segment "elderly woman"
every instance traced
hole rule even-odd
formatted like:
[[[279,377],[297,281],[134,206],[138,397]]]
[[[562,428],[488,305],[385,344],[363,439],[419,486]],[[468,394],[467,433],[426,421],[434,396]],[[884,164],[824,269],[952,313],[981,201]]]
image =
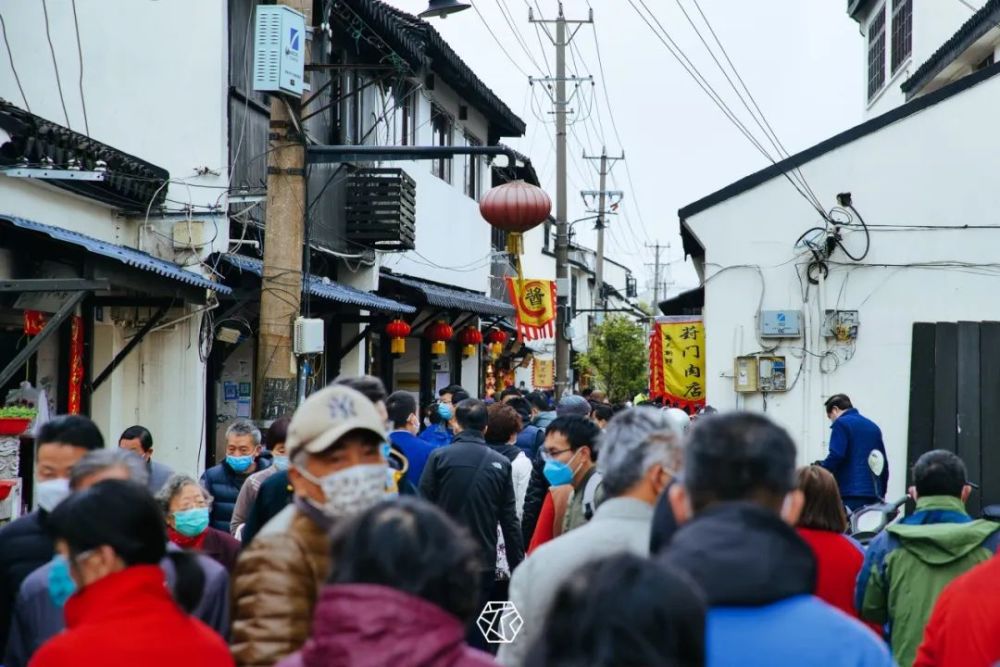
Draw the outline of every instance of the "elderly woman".
[[[209,515],[213,499],[200,485],[196,480],[186,475],[176,474],[167,480],[156,496],[166,519],[168,537],[171,542],[184,549],[199,551],[214,559],[231,572],[236,562],[241,544],[227,533],[209,526]]]

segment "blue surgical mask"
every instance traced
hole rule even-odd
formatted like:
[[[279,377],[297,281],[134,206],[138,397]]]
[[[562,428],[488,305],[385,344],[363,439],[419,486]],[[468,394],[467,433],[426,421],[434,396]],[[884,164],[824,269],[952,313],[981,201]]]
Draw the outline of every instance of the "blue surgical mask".
[[[559,486],[571,483],[574,475],[574,471],[570,465],[577,455],[574,453],[569,462],[565,463],[554,459],[548,459],[545,464],[543,470],[543,474],[551,486]]]
[[[208,508],[192,508],[192,509],[177,511],[173,513],[175,524],[175,530],[182,535],[189,537],[195,537],[202,534],[207,528],[209,523],[209,512]]]
[[[289,456],[283,456],[275,455],[273,458],[273,465],[276,469],[280,471],[286,471],[289,467]]]
[[[227,463],[235,472],[240,473],[244,472],[250,468],[254,461],[254,457],[249,455],[247,456],[237,456],[227,455],[225,460]]]
[[[446,421],[452,420],[452,412],[451,408],[447,405],[439,403],[437,407],[437,411],[440,418]]]
[[[69,563],[66,557],[62,555],[55,555],[52,560],[48,576],[48,591],[50,598],[55,606],[61,609],[69,598],[76,592],[77,586],[70,573]]]

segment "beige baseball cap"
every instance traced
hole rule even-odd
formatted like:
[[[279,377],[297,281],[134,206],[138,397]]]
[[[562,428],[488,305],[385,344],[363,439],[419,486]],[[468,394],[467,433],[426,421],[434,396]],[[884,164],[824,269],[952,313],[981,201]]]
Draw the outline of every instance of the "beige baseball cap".
[[[349,432],[359,430],[368,432],[380,439],[386,438],[383,422],[373,403],[362,394],[346,386],[332,385],[310,395],[294,413],[288,428],[286,446],[290,458],[294,457],[303,447],[309,453],[321,453]]]

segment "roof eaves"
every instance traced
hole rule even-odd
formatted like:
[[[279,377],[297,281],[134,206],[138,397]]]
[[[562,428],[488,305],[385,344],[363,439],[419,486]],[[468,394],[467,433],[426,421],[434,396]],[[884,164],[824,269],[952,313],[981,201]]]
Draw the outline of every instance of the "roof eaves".
[[[866,8],[872,4],[874,0],[847,0],[847,12],[850,17],[858,22],[859,16]]]
[[[825,154],[855,141],[959,94],[995,76],[1000,73],[1000,63],[991,66],[956,81],[933,92],[910,101],[883,114],[833,136],[813,146],[730,184],[721,189],[683,207],[678,210],[683,232],[686,219],[711,208],[805,164]]]
[[[1000,23],[1000,0],[990,0],[962,25],[957,32],[940,47],[907,79],[900,86],[903,93],[910,99],[967,50],[974,43]]]

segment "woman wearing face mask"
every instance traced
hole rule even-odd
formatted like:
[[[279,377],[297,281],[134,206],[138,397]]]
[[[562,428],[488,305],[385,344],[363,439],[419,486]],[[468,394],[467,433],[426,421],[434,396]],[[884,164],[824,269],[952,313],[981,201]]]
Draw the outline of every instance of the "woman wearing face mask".
[[[184,549],[196,550],[214,559],[231,572],[235,565],[240,549],[240,543],[227,533],[209,526],[209,516],[212,499],[193,478],[183,475],[173,475],[156,494],[156,499],[165,515],[168,537],[171,542]]]
[[[63,501],[51,515],[51,523],[56,540],[57,560],[50,579],[54,587],[71,586],[77,590],[67,600],[64,611],[67,629],[42,646],[30,662],[31,667],[62,667],[66,665],[100,665],[104,667],[177,667],[220,667],[234,664],[224,641],[207,626],[187,614],[199,601],[204,578],[193,553],[170,552],[177,576],[172,598],[158,563],[167,555],[164,522],[161,512],[146,488],[132,481],[106,480]]]
[[[249,476],[240,491],[233,512],[230,524],[230,532],[237,540],[241,539],[242,528],[258,496],[261,485],[274,474],[288,469],[289,463],[286,448],[287,433],[290,417],[286,416],[275,420],[268,428],[264,436],[265,444],[273,456],[272,466]]]
[[[360,667],[388,665],[395,667],[485,667],[495,664],[490,656],[469,647],[465,641],[466,626],[477,613],[480,549],[469,535],[433,505],[421,500],[404,497],[374,506],[340,527],[333,534],[331,554],[334,570],[319,595],[309,637],[303,648],[278,663],[278,667]]]

